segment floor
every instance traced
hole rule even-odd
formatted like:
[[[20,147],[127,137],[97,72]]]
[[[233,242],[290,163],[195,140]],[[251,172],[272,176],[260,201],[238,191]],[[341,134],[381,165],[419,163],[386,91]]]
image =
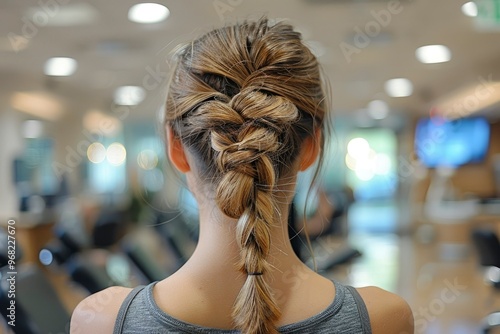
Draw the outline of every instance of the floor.
[[[480,333],[481,321],[486,314],[500,309],[500,294],[494,295],[493,289],[484,282],[482,271],[476,264],[476,258],[473,250],[466,245],[458,245],[444,244],[437,241],[426,244],[407,237],[398,237],[392,234],[353,234],[349,239],[350,243],[364,254],[351,264],[342,266],[324,274],[327,276],[355,286],[375,285],[403,296],[407,300],[413,311],[415,320],[415,333],[438,334],[465,334]],[[320,248],[328,247],[328,241],[324,241]]]
[[[416,333],[437,334],[466,334],[479,333],[481,321],[486,314],[500,309],[500,293],[495,295],[492,288],[485,283],[474,253],[467,240],[451,237],[449,231],[439,231],[425,226],[413,237],[402,237],[389,233],[351,233],[347,243],[361,251],[362,255],[348,265],[343,265],[323,274],[329,277],[354,286],[375,285],[401,295],[408,301],[414,313]],[[71,310],[83,296],[82,291],[70,284],[64,276],[52,273],[50,278],[68,309]],[[331,238],[326,238],[315,244],[315,254],[320,258],[336,252],[345,241]],[[0,323],[0,333],[6,332]]]

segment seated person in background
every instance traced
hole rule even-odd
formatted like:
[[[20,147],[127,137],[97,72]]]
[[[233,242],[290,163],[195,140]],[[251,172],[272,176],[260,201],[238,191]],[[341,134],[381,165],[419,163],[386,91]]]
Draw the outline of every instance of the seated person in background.
[[[315,256],[314,249],[316,247],[307,241],[319,242],[320,247],[326,247],[329,255],[326,257],[320,255],[320,262],[316,256],[316,269],[322,271],[330,270],[339,265],[346,263],[355,258],[362,255],[360,251],[350,246],[347,239],[347,215],[349,207],[353,201],[353,192],[347,185],[340,190],[332,191],[327,191],[323,188],[319,188],[316,200],[317,203],[316,208],[312,216],[306,218],[300,215],[295,208],[294,201],[292,201],[288,223],[288,232],[291,237],[290,241],[293,249],[297,256],[307,263],[310,261],[310,256]],[[334,237],[334,244],[322,243],[321,239],[330,237]]]
[[[131,290],[123,287],[110,288],[89,297],[80,303],[72,314],[71,333],[234,333],[256,334],[289,333],[413,333],[412,313],[406,302],[398,296],[375,287],[355,289],[327,279],[305,266],[293,252],[287,231],[288,212],[295,190],[297,173],[310,167],[321,154],[327,109],[317,60],[290,25],[283,23],[271,24],[264,18],[254,22],[247,21],[209,32],[178,51],[177,61],[167,95],[166,124],[168,155],[174,166],[186,175],[187,183],[198,203],[200,219],[199,242],[193,255],[182,268],[164,280]]]
[[[346,218],[348,210],[354,199],[352,189],[346,185],[341,190],[327,191],[323,188],[319,188],[316,200],[317,204],[316,209],[310,217],[304,218],[295,208],[295,206],[292,202],[291,212],[289,218],[289,224],[290,226],[289,233],[292,237],[298,233],[304,235],[306,235],[310,238],[314,239],[320,236],[332,235],[341,236],[346,234],[346,227],[342,219]]]
[[[305,220],[305,227],[304,224],[304,217],[299,216],[296,225],[296,231],[299,231],[305,234],[307,228],[307,233],[310,238],[315,238],[321,235],[325,235],[332,229],[333,217],[334,213],[339,210],[339,206],[335,199],[330,198],[324,189],[320,188],[317,195],[317,207],[313,215]]]

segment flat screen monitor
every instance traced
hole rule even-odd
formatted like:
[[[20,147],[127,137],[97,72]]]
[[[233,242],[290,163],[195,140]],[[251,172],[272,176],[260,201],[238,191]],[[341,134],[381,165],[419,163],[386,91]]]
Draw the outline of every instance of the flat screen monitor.
[[[490,127],[488,121],[482,117],[472,117],[453,120],[446,120],[435,118],[426,118],[419,121],[416,128],[415,143],[415,150],[418,157],[424,165],[431,168],[436,167],[443,166],[455,168],[470,163],[478,163],[483,161],[487,154],[490,136]]]

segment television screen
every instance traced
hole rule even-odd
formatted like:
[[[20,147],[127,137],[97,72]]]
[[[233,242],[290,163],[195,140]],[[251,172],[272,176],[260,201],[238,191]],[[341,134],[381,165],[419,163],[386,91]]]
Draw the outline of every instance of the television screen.
[[[428,167],[436,167],[440,166],[453,167],[458,167],[464,164],[482,162],[488,152],[490,129],[488,121],[482,117],[474,117],[453,120],[448,120],[433,118],[426,118],[419,121],[416,128],[415,145],[415,150],[418,157],[423,164]]]

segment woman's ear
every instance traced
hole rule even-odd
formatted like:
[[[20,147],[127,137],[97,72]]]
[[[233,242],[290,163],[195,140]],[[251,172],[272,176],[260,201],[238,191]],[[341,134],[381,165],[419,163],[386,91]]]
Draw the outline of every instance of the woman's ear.
[[[304,142],[301,149],[300,161],[299,170],[303,171],[310,167],[316,160],[319,154],[321,146],[321,129],[318,129],[313,136],[307,137]]]
[[[185,173],[190,171],[190,166],[186,156],[185,151],[180,139],[175,135],[170,125],[166,125],[167,137],[167,147],[168,155],[170,160],[173,164],[180,172]]]

